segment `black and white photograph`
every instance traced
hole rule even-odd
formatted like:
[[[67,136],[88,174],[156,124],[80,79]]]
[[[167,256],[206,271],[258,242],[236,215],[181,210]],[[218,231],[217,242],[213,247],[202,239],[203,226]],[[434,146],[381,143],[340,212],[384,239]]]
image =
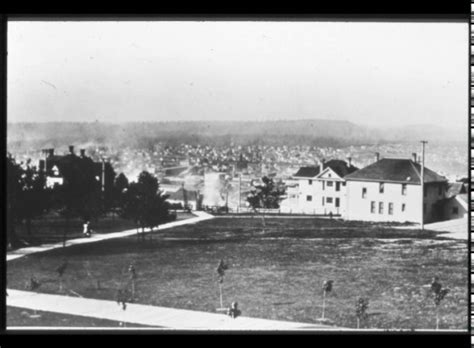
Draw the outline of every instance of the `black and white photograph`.
[[[6,331],[42,330],[193,331],[357,333],[380,332],[469,332],[469,145],[470,31],[468,22],[431,21],[295,20],[43,20],[9,20],[7,24],[6,218]]]

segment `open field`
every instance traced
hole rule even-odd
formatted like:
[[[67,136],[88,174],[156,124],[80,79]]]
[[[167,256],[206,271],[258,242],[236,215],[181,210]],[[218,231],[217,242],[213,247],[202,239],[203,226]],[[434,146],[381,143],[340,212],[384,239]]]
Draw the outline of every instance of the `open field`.
[[[70,261],[64,277],[64,293],[72,289],[83,297],[114,299],[117,287],[129,283],[127,269],[130,262],[134,262],[138,274],[136,295],[138,303],[214,312],[219,305],[219,293],[215,271],[218,261],[223,257],[230,265],[223,284],[225,306],[237,300],[244,316],[313,323],[320,317],[322,300],[321,283],[328,278],[334,280],[334,290],[327,298],[326,315],[337,326],[356,327],[355,302],[359,296],[370,298],[369,319],[362,323],[362,327],[385,329],[435,329],[435,307],[425,287],[435,275],[451,290],[440,306],[441,329],[467,329],[468,272],[467,241],[436,238],[437,232],[392,229],[369,223],[319,219],[267,219],[265,233],[261,227],[261,218],[222,219],[218,218],[193,225],[183,226],[155,233],[152,242],[129,237],[31,255],[7,263],[8,288],[23,289],[30,276],[34,275],[42,284],[38,291],[49,293],[61,293],[55,270],[65,257]],[[8,326],[12,324],[7,316]]]
[[[32,220],[31,233],[29,236],[24,224],[16,226],[16,231],[19,239],[25,241],[30,245],[37,245],[49,243],[55,243],[63,241],[64,235],[67,239],[82,238],[83,226],[83,222],[80,218],[75,218],[68,221],[57,215],[50,214],[40,219]],[[109,233],[136,228],[136,224],[132,220],[127,220],[111,214],[91,221],[91,226],[95,233]],[[181,212],[177,214],[177,220],[186,219],[195,216],[190,213]]]
[[[85,327],[89,328],[94,327],[101,327],[113,329],[124,327],[118,322],[107,320],[78,316],[61,314],[41,311],[36,311],[12,307],[7,307],[7,312],[6,314],[8,318],[10,326],[28,326],[33,327],[37,326],[48,327]],[[136,324],[126,323],[126,327],[130,327],[139,328],[144,326]],[[35,317],[35,315],[39,315],[39,317]]]

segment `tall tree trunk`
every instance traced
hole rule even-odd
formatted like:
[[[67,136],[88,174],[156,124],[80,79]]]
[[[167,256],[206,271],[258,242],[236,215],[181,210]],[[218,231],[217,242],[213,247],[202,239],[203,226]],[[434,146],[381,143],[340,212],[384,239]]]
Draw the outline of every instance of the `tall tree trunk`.
[[[7,218],[7,243],[11,244],[12,247],[15,247],[17,245],[18,241],[18,237],[16,232],[15,223],[12,217],[8,217],[10,218]]]
[[[262,211],[262,225],[263,229],[262,227],[264,234],[266,230],[266,225],[265,214],[263,210]]]
[[[66,221],[63,231],[63,247],[65,247],[66,246],[66,242],[67,230],[69,226],[69,218],[70,217],[66,216]]]
[[[31,236],[31,218],[29,217],[27,217],[25,223],[26,221],[26,225],[27,235],[30,236]]]

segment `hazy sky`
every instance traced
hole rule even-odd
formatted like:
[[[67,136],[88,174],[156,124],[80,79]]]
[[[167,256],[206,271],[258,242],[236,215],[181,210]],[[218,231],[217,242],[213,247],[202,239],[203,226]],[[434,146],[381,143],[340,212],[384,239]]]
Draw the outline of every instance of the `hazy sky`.
[[[315,118],[347,120],[361,125],[384,126],[429,123],[466,126],[468,113],[468,23],[376,23],[346,22],[10,22],[8,26],[8,121],[103,121],[236,120],[292,119]]]

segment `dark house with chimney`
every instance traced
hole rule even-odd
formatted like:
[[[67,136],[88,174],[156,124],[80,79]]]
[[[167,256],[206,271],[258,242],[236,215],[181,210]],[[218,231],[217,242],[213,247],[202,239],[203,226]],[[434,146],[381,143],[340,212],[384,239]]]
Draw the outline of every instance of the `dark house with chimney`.
[[[44,158],[39,161],[39,170],[46,173],[46,184],[48,187],[52,187],[56,185],[62,185],[67,179],[67,171],[75,171],[79,172],[90,169],[93,173],[96,180],[100,183],[102,191],[105,191],[108,187],[112,187],[115,177],[115,173],[109,162],[104,160],[100,162],[96,162],[86,155],[86,149],[80,149],[80,153],[78,156],[74,151],[74,146],[70,145],[68,154],[60,155],[55,154],[55,150],[52,148],[42,150]]]

